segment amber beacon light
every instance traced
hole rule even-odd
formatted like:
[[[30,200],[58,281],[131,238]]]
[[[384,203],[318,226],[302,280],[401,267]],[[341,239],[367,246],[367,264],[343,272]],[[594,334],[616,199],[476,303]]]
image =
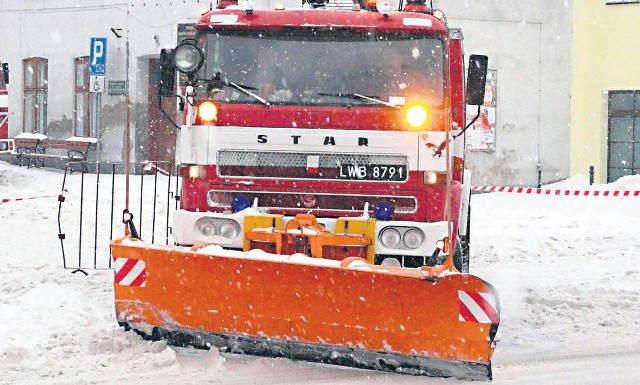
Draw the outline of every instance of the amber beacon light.
[[[425,104],[419,103],[414,103],[407,105],[404,111],[404,121],[408,128],[412,130],[417,130],[424,129],[429,121],[430,116],[429,109]]]
[[[217,118],[217,114],[218,110],[216,106],[213,102],[209,101],[205,101],[199,105],[198,110],[198,116],[201,121],[206,122],[214,122]]]

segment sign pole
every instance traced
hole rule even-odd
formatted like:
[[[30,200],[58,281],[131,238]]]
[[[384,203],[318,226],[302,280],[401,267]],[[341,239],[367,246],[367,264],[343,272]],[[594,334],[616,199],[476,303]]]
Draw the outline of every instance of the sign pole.
[[[100,162],[101,146],[100,134],[101,128],[101,117],[102,97],[105,87],[107,51],[107,38],[93,37],[90,40],[90,51],[89,70],[90,74],[89,81],[89,91],[91,96],[88,102],[90,105],[91,116],[88,118],[90,122],[89,136],[95,136],[97,140],[96,150],[97,154],[97,161]],[[95,172],[99,173],[99,164]],[[95,119],[91,118],[95,115]]]
[[[99,175],[99,166],[101,155],[101,126],[102,122],[101,115],[101,111],[99,108],[99,112],[96,115],[96,122],[95,127],[96,141],[97,139],[96,146],[97,159],[98,165],[96,171]],[[102,106],[102,93],[98,93],[96,96],[97,100],[96,102],[96,106]]]
[[[127,106],[125,122],[125,161],[124,159],[125,167],[125,209],[129,210],[129,190],[130,168],[130,152],[131,148],[130,137],[131,110],[130,79],[129,80],[130,69],[129,26],[129,10],[127,6],[127,15],[126,46],[126,81],[125,85],[126,95],[126,102]]]

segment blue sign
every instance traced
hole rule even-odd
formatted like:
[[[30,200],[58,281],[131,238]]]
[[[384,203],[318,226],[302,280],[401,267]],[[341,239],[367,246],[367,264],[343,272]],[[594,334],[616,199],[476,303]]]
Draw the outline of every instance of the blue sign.
[[[106,71],[107,43],[107,38],[91,38],[90,47],[89,69],[91,75],[105,75]]]

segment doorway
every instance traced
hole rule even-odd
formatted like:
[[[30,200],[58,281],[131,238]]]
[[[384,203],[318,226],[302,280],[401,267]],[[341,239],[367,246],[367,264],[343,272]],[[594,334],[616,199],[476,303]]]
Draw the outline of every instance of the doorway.
[[[607,178],[607,182],[613,182],[623,176],[629,175],[640,174],[640,91],[636,90],[634,91],[610,91],[608,105],[608,155]]]
[[[156,161],[168,161],[170,166],[168,171],[175,174],[175,154],[177,133],[177,129],[162,113],[159,106],[158,86],[160,77],[160,59],[152,57],[149,61],[148,107],[147,114],[148,132],[147,151],[149,160]],[[165,111],[171,116],[176,116],[176,98],[168,98],[166,97],[162,99],[162,105]]]

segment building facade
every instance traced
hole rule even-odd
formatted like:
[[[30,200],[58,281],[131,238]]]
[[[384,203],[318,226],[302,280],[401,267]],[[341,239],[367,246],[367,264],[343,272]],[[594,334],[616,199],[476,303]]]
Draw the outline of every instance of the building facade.
[[[486,1],[460,0],[438,0],[433,3],[446,11],[450,25],[459,27],[463,30],[466,55],[477,53],[489,55],[490,74],[494,74],[492,102],[486,103],[494,106],[487,115],[491,120],[491,131],[486,139],[494,141],[483,146],[468,141],[474,141],[473,136],[467,135],[467,152],[468,166],[473,172],[473,184],[523,185],[536,186],[539,175],[542,183],[556,181],[569,176],[569,157],[571,54],[571,1],[547,0],[490,0]]]
[[[575,3],[573,25],[573,62],[572,80],[571,174],[579,173],[586,174],[593,165],[595,181],[601,183],[614,181],[622,176],[640,173],[640,72],[637,67],[640,62],[640,46],[636,37],[640,32],[640,1],[634,0],[602,1],[588,0]]]
[[[131,158],[137,161],[156,159],[168,160],[173,158],[176,130],[159,112],[155,90],[160,48],[175,47],[177,40],[177,24],[182,23],[194,23],[202,12],[209,9],[210,3],[204,0],[162,1],[128,0],[88,0],[82,2],[82,6],[53,0],[27,0],[18,2],[5,0],[0,2],[0,33],[4,36],[0,60],[10,64],[9,105],[9,137],[24,133],[40,133],[51,138],[90,137],[97,139],[96,159],[103,161],[123,161],[125,122],[130,121],[132,147]],[[90,75],[97,63],[90,63],[91,38],[105,39],[106,44],[93,54],[104,58],[104,80]]]
[[[10,137],[25,132],[41,133],[53,138],[67,138],[71,136],[89,136],[97,139],[97,158],[102,161],[121,161],[123,157],[125,123],[129,114],[132,144],[132,160],[173,159],[176,128],[160,113],[155,93],[160,48],[173,48],[179,38],[178,27],[195,23],[201,12],[216,4],[202,0],[162,1],[132,0],[86,0],[81,7],[51,0],[0,1],[0,34],[13,37],[3,42],[0,61],[10,63]],[[515,0],[509,1],[433,0],[434,6],[445,11],[450,28],[462,28],[467,56],[475,53],[488,55],[491,70],[488,96],[479,123],[470,128],[466,143],[468,164],[472,171],[474,184],[535,185],[540,175],[542,183],[561,179],[569,175],[570,72],[571,68],[571,2],[552,0]],[[91,75],[90,38],[106,38],[106,60],[104,84],[97,84]],[[261,6],[275,6],[275,0],[261,0]],[[166,100],[165,109],[174,109],[175,101]],[[298,1],[286,0],[286,6],[300,6]],[[124,91],[129,86],[129,100]],[[96,87],[104,92],[94,92]]]

